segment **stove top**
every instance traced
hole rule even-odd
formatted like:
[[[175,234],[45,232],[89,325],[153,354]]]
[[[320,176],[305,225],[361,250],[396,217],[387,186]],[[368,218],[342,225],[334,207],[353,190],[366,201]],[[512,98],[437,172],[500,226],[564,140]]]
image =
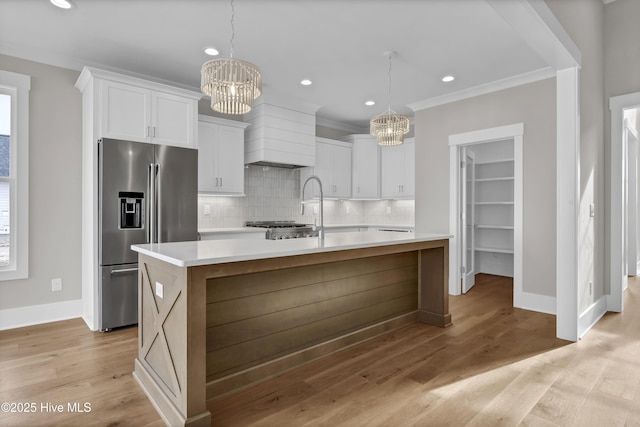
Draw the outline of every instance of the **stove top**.
[[[250,227],[273,228],[282,228],[303,227],[310,227],[306,224],[297,223],[293,221],[247,221],[244,226]]]
[[[247,221],[244,226],[251,227],[255,227],[268,228],[265,234],[265,238],[269,240],[276,240],[307,237],[314,237],[318,236],[318,230],[315,230],[313,225],[297,223],[293,221]]]

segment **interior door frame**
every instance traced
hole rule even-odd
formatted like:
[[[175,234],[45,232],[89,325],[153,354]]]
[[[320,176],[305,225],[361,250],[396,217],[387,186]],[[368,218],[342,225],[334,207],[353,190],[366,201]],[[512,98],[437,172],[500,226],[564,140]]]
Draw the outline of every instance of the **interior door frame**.
[[[524,123],[514,124],[451,135],[449,136],[450,168],[450,189],[449,224],[450,234],[454,237],[450,238],[449,273],[449,294],[454,295],[461,295],[461,290],[459,250],[460,240],[458,234],[460,219],[460,177],[461,147],[477,144],[506,140],[513,140],[514,146],[514,282],[514,307],[529,308],[526,295],[523,290],[523,161]]]
[[[624,233],[625,239],[627,269],[626,276],[638,276],[638,160],[638,138],[635,129],[629,125],[627,119],[624,119],[623,142],[626,152],[626,203],[625,216],[626,232]]]
[[[459,168],[460,176],[460,182],[466,184],[461,186],[459,192],[461,199],[459,203],[461,208],[464,208],[461,213],[461,218],[459,232],[461,239],[460,251],[459,255],[461,260],[462,265],[460,270],[462,275],[461,292],[465,295],[475,284],[475,235],[474,231],[475,219],[475,170],[472,170],[467,159],[471,159],[473,163],[473,168],[475,168],[475,155],[472,151],[467,149],[468,145],[460,147],[462,160],[465,166]],[[471,193],[471,202],[470,213],[466,208],[469,190],[468,186],[470,169],[472,174]],[[472,268],[469,269],[466,260],[466,251],[469,237],[471,240],[471,260]],[[469,226],[469,222],[471,225],[469,234],[463,231]],[[467,284],[471,281],[471,285]]]
[[[610,123],[611,131],[610,184],[609,253],[609,280],[610,288],[607,297],[607,310],[614,312],[623,312],[623,292],[627,284],[625,269],[626,264],[624,243],[625,223],[624,225],[625,211],[624,182],[625,178],[623,171],[626,163],[623,132],[624,128],[624,111],[629,109],[640,108],[640,92],[638,92],[609,98],[609,108],[611,112],[611,119]]]

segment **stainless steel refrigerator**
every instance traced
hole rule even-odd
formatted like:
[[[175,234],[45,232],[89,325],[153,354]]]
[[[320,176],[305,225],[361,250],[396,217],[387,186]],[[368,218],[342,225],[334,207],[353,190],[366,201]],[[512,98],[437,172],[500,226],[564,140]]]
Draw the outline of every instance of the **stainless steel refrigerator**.
[[[130,249],[131,245],[145,243],[188,241],[197,239],[197,150],[105,138],[98,141],[98,170],[99,178],[98,201],[99,244],[98,251],[100,274],[98,286],[99,306],[99,331],[107,331],[117,327],[138,323],[138,254]]]

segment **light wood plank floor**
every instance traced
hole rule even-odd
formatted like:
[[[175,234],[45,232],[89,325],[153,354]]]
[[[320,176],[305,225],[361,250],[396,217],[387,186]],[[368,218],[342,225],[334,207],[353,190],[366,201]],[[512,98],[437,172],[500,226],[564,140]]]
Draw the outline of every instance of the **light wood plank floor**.
[[[240,391],[208,402],[215,426],[580,426],[640,426],[640,279],[631,279],[623,314],[607,314],[583,340],[577,343],[568,343],[555,338],[555,317],[511,308],[512,286],[509,279],[481,275],[469,295],[451,298],[452,328],[442,329],[417,323],[370,340]],[[0,332],[0,402],[36,403],[38,411],[33,414],[0,414],[0,426],[162,426],[162,422],[131,376],[136,347],[136,327],[104,334],[89,332],[82,321],[78,319]],[[67,410],[67,402],[91,403],[91,412],[71,414]],[[48,402],[65,405],[64,413],[42,413],[40,405]]]

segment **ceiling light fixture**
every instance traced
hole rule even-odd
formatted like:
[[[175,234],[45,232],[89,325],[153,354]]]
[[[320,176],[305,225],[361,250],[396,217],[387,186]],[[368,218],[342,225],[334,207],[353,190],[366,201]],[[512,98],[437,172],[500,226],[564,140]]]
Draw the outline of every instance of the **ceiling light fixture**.
[[[456,79],[455,78],[455,77],[451,75],[446,75],[448,76],[444,76],[442,79],[443,82],[451,82]]]
[[[377,137],[378,145],[387,146],[401,145],[404,141],[404,135],[408,133],[409,129],[409,118],[404,115],[398,114],[391,110],[391,58],[396,55],[392,50],[384,53],[387,57],[389,62],[388,73],[389,84],[388,91],[389,102],[387,111],[372,118],[370,122],[370,133]]]
[[[375,105],[375,101],[371,100],[369,100],[365,102],[365,105],[370,106],[371,106]]]
[[[301,85],[308,86],[312,84],[312,81],[308,79],[303,79],[300,83]]]
[[[204,49],[205,54],[212,56],[217,56],[219,53],[220,52],[216,49],[212,47],[208,47]]]
[[[231,0],[231,30],[230,57],[226,59],[219,59],[211,60],[203,64],[201,71],[201,89],[204,94],[211,97],[211,108],[215,111],[225,114],[241,115],[250,112],[254,100],[261,96],[262,90],[262,76],[260,70],[253,63],[233,58],[234,49],[233,45],[235,33],[234,28],[234,1]]]
[[[50,2],[55,6],[64,9],[70,9],[74,6],[72,2],[68,0],[50,0]]]

